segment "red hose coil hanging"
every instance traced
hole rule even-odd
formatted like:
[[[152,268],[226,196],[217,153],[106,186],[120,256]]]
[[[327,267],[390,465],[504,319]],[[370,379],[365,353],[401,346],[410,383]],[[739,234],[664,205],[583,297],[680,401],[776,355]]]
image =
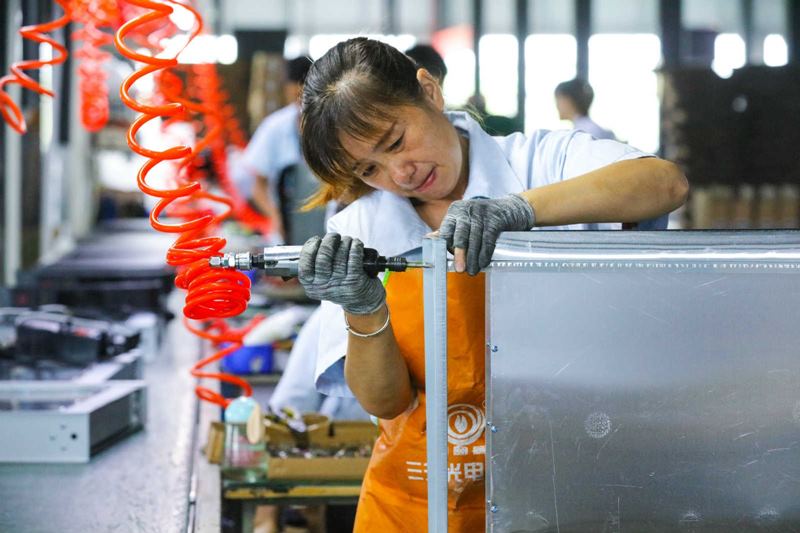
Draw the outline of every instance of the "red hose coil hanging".
[[[80,60],[79,68],[80,115],[82,123],[88,131],[95,132],[103,128],[109,120],[109,103],[107,81],[108,75],[103,65],[110,60],[111,54],[101,48],[113,42],[113,37],[100,29],[104,27],[112,27],[119,18],[119,11],[115,0],[72,0],[72,20],[83,25],[72,33],[72,39],[83,43],[74,55]]]
[[[53,97],[55,93],[41,85],[23,71],[34,69],[39,69],[44,66],[61,64],[67,59],[67,50],[63,45],[43,34],[54,31],[65,26],[72,18],[67,0],[55,0],[64,11],[63,16],[50,22],[22,27],[19,32],[22,37],[39,43],[47,43],[57,52],[57,56],[47,61],[37,60],[25,60],[13,63],[10,68],[10,74],[0,78],[0,113],[9,125],[20,134],[27,133],[27,125],[21,109],[5,90],[6,85],[15,84],[40,94]]]
[[[158,49],[162,39],[172,37],[178,30],[177,26],[169,18],[161,17],[157,17],[143,22],[130,30],[126,37],[138,46],[151,49]],[[126,22],[137,18],[149,12],[147,7],[135,4],[126,0],[111,0],[116,2],[119,13],[119,18],[114,27],[118,29]],[[183,3],[175,2],[171,0],[165,0],[169,2],[185,7]]]
[[[143,192],[160,199],[150,215],[151,225],[159,231],[180,234],[167,254],[167,263],[178,268],[175,285],[188,291],[183,314],[186,318],[200,320],[231,317],[240,313],[246,308],[249,297],[250,281],[244,273],[210,268],[207,261],[211,256],[219,255],[225,244],[225,239],[207,236],[208,230],[229,215],[233,207],[233,201],[202,191],[199,181],[187,179],[187,173],[183,171],[177,187],[165,190],[156,189],[147,184],[147,175],[158,163],[175,162],[184,170],[199,151],[209,144],[207,140],[200,140],[193,149],[186,146],[175,146],[162,151],[147,149],[136,141],[137,132],[151,120],[161,117],[171,118],[182,115],[192,103],[183,98],[169,99],[161,104],[142,103],[130,96],[131,86],[146,76],[166,72],[177,65],[177,57],[166,58],[156,57],[134,51],[123,42],[126,36],[164,21],[174,10],[168,3],[149,0],[124,0],[146,11],[123,24],[115,34],[115,44],[120,53],[131,60],[145,64],[123,82],[120,92],[122,100],[126,105],[140,114],[130,126],[127,139],[130,147],[134,152],[148,158],[137,174],[137,184]],[[192,370],[193,376],[215,378],[240,386],[246,396],[253,392],[248,383],[238,377],[201,371],[202,367],[227,355],[241,346],[241,340],[246,330],[233,330],[217,322],[209,331],[204,332],[187,323],[187,327],[198,335],[216,342],[231,342],[230,346],[195,365]],[[191,201],[202,199],[227,205],[227,210],[219,215],[202,211],[193,216],[185,210]],[[182,215],[191,217],[178,225],[160,222],[159,218],[167,209],[178,204]],[[200,398],[225,406],[230,401],[212,391],[197,386],[196,391]],[[169,4],[178,5],[191,11],[197,19],[197,25],[191,33],[190,40],[202,31],[202,19],[193,7],[171,0],[166,0]]]

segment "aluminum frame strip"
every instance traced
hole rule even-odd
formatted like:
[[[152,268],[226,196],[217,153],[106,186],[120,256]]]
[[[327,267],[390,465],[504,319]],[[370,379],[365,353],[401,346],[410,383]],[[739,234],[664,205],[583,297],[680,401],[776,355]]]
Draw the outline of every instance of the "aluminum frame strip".
[[[428,531],[432,533],[444,532],[448,531],[448,489],[447,394],[447,280],[448,262],[445,241],[439,238],[427,238],[423,239],[423,262],[432,266],[423,270],[426,396],[428,497]]]

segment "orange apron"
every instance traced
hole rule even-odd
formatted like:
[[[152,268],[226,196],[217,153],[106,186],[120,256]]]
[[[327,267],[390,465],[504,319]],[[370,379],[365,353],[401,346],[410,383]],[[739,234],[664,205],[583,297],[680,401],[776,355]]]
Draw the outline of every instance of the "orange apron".
[[[413,386],[417,391],[418,402],[414,407],[392,420],[380,420],[380,431],[363,484],[354,529],[356,533],[426,532],[427,527],[426,412],[422,272],[415,271],[391,275],[387,288],[387,302],[392,318],[392,327],[401,352],[409,369]],[[469,533],[485,531],[485,500],[484,487],[485,465],[485,313],[484,274],[472,277],[462,274],[448,273],[448,479],[449,489],[448,514],[449,532]]]

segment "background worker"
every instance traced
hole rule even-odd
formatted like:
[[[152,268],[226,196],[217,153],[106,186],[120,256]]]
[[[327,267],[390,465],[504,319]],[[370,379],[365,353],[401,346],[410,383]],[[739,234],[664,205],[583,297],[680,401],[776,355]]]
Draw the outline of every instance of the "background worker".
[[[451,274],[448,280],[449,369],[448,400],[450,413],[469,412],[471,420],[485,418],[484,301],[483,275],[475,276],[489,263],[499,233],[549,226],[565,229],[619,228],[620,224],[658,217],[684,203],[689,188],[678,167],[620,143],[598,140],[580,131],[536,131],[530,136],[491,137],[465,113],[446,113],[438,80],[389,45],[359,37],[336,45],[312,66],[303,89],[302,142],[306,162],[324,183],[315,201],[318,205],[345,195],[356,200],[330,220],[325,238],[314,237],[304,245],[299,264],[299,278],[309,296],[322,301],[316,386],[331,396],[354,394],[366,411],[380,418],[380,433],[363,483],[356,522],[355,532],[424,531],[427,523],[426,486],[423,466],[426,460],[424,366],[421,272],[393,273],[385,290],[380,280],[368,277],[361,266],[364,245],[390,256],[408,254],[419,248],[425,235],[436,228],[455,251],[455,268],[472,276]],[[451,425],[449,453],[449,516],[451,531],[470,532],[485,528],[485,440],[483,424]]]
[[[437,81],[440,86],[443,86],[445,78],[447,74],[447,67],[441,55],[437,52],[433,46],[426,44],[418,44],[406,50],[405,54],[413,60],[417,67],[426,69]]]
[[[301,56],[287,62],[284,96],[287,105],[267,116],[257,128],[242,157],[242,164],[254,178],[252,185],[252,201],[260,211],[272,220],[276,243],[284,242],[286,237],[284,220],[280,200],[280,181],[286,170],[292,167],[306,168],[300,148],[299,127],[299,99],[305,77],[311,64],[309,57]]]
[[[572,122],[574,129],[588,133],[597,139],[617,139],[611,130],[602,128],[589,117],[589,110],[594,98],[594,91],[589,83],[579,78],[560,83],[555,90],[555,98],[560,120],[568,120]]]
[[[269,406],[273,412],[280,412],[284,408],[289,408],[298,413],[317,412],[334,420],[359,420],[370,419],[368,415],[353,397],[327,396],[318,392],[314,384],[320,326],[320,309],[316,309],[311,315],[298,333],[289,358],[280,380],[269,400]]]

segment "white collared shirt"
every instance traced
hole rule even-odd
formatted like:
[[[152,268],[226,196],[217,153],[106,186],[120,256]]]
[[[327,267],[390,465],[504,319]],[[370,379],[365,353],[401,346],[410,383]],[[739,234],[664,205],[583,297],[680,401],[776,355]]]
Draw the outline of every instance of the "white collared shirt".
[[[300,413],[317,412],[336,420],[367,420],[369,416],[354,398],[325,396],[316,391],[314,379],[320,324],[320,309],[318,308],[309,317],[299,332],[293,346],[286,366],[280,380],[269,399],[268,405],[275,413],[286,407]]]
[[[479,124],[464,112],[445,113],[453,125],[469,138],[469,177],[464,199],[480,197],[496,198],[555,183],[581,175],[618,161],[650,156],[617,141],[594,139],[591,135],[573,130],[558,131],[538,130],[528,137],[520,133],[494,138],[482,130]],[[408,199],[385,191],[375,191],[354,202],[328,221],[328,231],[359,238],[366,247],[375,248],[384,256],[398,256],[420,247],[424,236],[432,230],[418,215]],[[318,390],[331,396],[352,396],[344,378],[344,358],[347,346],[347,336],[342,308],[330,302],[322,302],[318,357],[315,378]],[[571,230],[620,229],[620,224],[581,224],[546,228]]]
[[[246,148],[241,158],[240,164],[250,175],[252,180],[257,176],[267,177],[272,198],[279,207],[278,182],[284,170],[293,165],[304,163],[300,147],[299,118],[300,111],[298,103],[291,103],[267,116],[258,126]],[[251,188],[242,191],[245,197],[250,198],[252,194],[252,181],[246,185]]]
[[[588,133],[597,139],[605,139],[616,140],[615,134],[610,130],[603,128],[587,116],[581,116],[573,119],[573,129]]]

